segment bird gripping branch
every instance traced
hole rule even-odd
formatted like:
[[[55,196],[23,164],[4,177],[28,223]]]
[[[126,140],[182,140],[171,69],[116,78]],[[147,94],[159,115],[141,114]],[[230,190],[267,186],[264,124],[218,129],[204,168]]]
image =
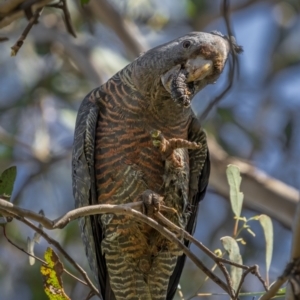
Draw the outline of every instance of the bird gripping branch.
[[[192,32],[175,40],[152,49],[144,53],[102,85],[88,94],[81,104],[77,117],[74,140],[72,164],[73,191],[76,207],[80,207],[95,204],[122,204],[143,200],[146,214],[155,219],[155,210],[151,206],[158,208],[160,203],[175,209],[177,213],[163,213],[167,218],[190,233],[194,232],[197,216],[198,206],[205,194],[210,171],[209,155],[205,133],[192,111],[190,105],[194,95],[207,85],[215,82],[223,71],[230,49],[230,44],[227,38],[216,32],[210,33]],[[105,214],[80,219],[82,236],[90,266],[99,284],[100,291],[104,300],[156,300],[173,299],[184,265],[185,257],[175,245],[163,237],[160,233],[128,216]],[[234,52],[241,49],[235,44]]]

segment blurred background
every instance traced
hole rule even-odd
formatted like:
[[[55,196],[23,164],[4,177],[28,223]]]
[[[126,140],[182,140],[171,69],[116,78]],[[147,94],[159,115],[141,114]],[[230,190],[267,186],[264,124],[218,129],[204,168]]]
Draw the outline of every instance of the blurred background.
[[[45,7],[38,23],[33,27],[16,57],[10,57],[11,47],[17,41],[29,21],[23,16],[10,23],[0,14],[0,36],[10,38],[0,44],[0,172],[12,165],[16,165],[18,172],[12,199],[13,203],[38,212],[41,208],[49,218],[53,219],[74,208],[71,186],[71,152],[76,115],[80,102],[89,91],[104,82],[143,51],[192,31],[207,31],[218,30],[226,34],[226,27],[220,12],[221,1],[199,0],[92,0],[82,7],[79,0],[67,2],[77,39],[67,32],[61,9]],[[251,161],[253,165],[270,175],[298,189],[300,185],[300,30],[300,4],[298,0],[251,1],[231,0],[230,19],[237,42],[244,47],[244,53],[240,57],[240,78],[235,81],[231,90],[211,112],[203,124],[207,132],[214,137],[228,154]],[[7,242],[0,229],[0,300],[48,299],[44,293],[38,262],[32,267],[28,262],[28,256]],[[201,203],[196,233],[196,237],[212,250],[221,248],[220,238],[232,234],[234,221],[228,200],[210,186],[205,201]],[[203,293],[222,292],[210,279],[204,283],[205,275],[188,260],[181,281],[181,291],[185,299],[229,299],[225,296],[195,297],[198,289]],[[274,219],[274,251],[269,280],[274,281],[282,272],[289,259],[291,236],[290,229]],[[265,244],[262,230],[258,222],[251,222],[251,228],[256,234],[256,238],[246,232],[241,235],[247,244],[241,248],[244,263],[248,265],[258,264],[265,277]],[[48,232],[53,238],[59,241],[71,256],[90,274],[76,221],[69,224],[65,229]],[[192,105],[198,116],[214,98],[227,84],[227,67],[217,83],[205,89],[195,97]],[[27,237],[33,237],[34,232],[15,220],[6,227],[7,236],[25,250]],[[68,276],[63,275],[65,290],[72,300],[84,299],[90,290]],[[246,292],[263,291],[256,277],[248,276],[242,291]],[[41,258],[48,244],[42,240],[35,248],[35,254]],[[241,215],[249,217],[265,212],[248,210],[246,206]],[[214,264],[200,252],[191,248],[210,268]],[[65,263],[66,268],[77,274],[69,264]]]

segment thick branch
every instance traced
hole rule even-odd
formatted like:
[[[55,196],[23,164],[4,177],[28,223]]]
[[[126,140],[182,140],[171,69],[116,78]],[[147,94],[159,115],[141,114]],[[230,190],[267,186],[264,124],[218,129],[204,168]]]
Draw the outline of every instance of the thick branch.
[[[295,189],[274,178],[270,177],[266,174],[252,165],[250,163],[234,157],[231,157],[225,152],[221,148],[211,136],[208,140],[208,144],[210,151],[212,169],[210,179],[210,185],[220,194],[228,198],[229,192],[229,188],[226,176],[226,169],[228,164],[232,164],[237,165],[240,169],[242,179],[241,190],[244,194],[246,206],[257,211],[264,213],[277,220],[289,228],[291,228],[297,204],[299,200],[299,192]]]
[[[300,220],[300,201],[297,206],[296,215],[294,219],[293,230],[293,236],[291,252],[291,262],[294,266],[293,268],[293,272],[295,275],[293,277],[293,274],[288,274],[290,275],[289,282],[285,299],[288,300],[297,299],[298,296],[299,298],[299,284],[300,286],[299,280],[295,280],[296,274],[300,274]],[[297,287],[296,287],[292,285],[297,285]]]
[[[35,39],[37,41],[41,43],[48,43],[46,42],[55,43],[60,43],[63,47],[64,55],[73,62],[86,79],[92,83],[90,84],[97,86],[104,82],[103,76],[104,77],[102,70],[97,69],[93,64],[90,57],[90,50],[88,46],[75,44],[74,39],[67,34],[63,32],[59,31],[54,28],[49,28],[40,22],[39,26],[39,30],[34,30],[30,33]]]
[[[129,215],[142,222],[152,227],[161,233],[164,237],[173,242],[196,264],[205,274],[222,288],[226,292],[230,294],[228,287],[223,281],[209,270],[187,247],[177,239],[176,235],[164,227],[154,220],[131,208],[141,204],[140,203],[136,203],[125,205],[111,205],[107,204],[103,205],[93,205],[72,210],[61,217],[53,221],[41,215],[25,209],[20,208],[0,198],[0,212],[5,216],[7,212],[11,215],[12,214],[33,220],[38,222],[47,229],[56,229],[65,227],[68,223],[77,218],[91,215],[107,213],[120,214],[124,214]]]
[[[91,0],[88,5],[86,9],[90,9],[91,13],[96,17],[102,22],[111,28],[117,35],[124,44],[128,53],[129,57],[132,59],[136,58],[141,52],[145,51],[146,48],[144,40],[141,34],[140,34],[136,25],[128,20],[125,20],[109,1],[105,0]]]
[[[207,26],[211,23],[218,19],[222,17],[222,14],[219,10],[215,12],[209,14],[208,12],[198,14],[194,21],[193,22],[193,28],[198,31],[200,30],[201,31]],[[237,1],[236,4],[232,5],[230,9],[230,14],[240,11],[260,2],[270,2],[273,0],[250,0],[246,1]]]
[[[227,285],[202,263],[182,242],[178,240],[175,234],[151,218],[148,217],[139,211],[142,209],[142,202],[130,203],[123,205],[111,205],[107,204],[103,205],[93,205],[79,208],[71,211],[52,221],[42,215],[20,208],[7,201],[0,199],[0,211],[2,214],[11,216],[13,213],[21,222],[30,222],[25,219],[26,217],[38,222],[46,228],[49,229],[62,229],[70,222],[78,218],[96,214],[111,213],[125,215],[129,215],[140,221],[147,224],[155,229],[168,239],[176,244],[201,270],[211,279],[216,283],[233,298],[234,296],[234,290],[232,289],[230,277],[223,263],[231,264],[246,270],[245,276],[249,273],[249,269],[254,269],[251,267],[240,265],[217,256],[202,244],[184,230],[172,223],[159,212],[155,214],[156,218],[161,222],[169,227],[172,231],[177,233],[184,238],[192,242],[213,259],[222,271],[227,281]],[[161,211],[170,211],[169,207],[161,206]],[[259,279],[261,278],[257,270],[255,274]]]
[[[0,28],[2,28],[10,24],[17,19],[21,18],[25,16],[25,14],[24,10],[20,9],[13,10],[15,9],[14,5],[21,2],[22,3],[26,1],[24,0],[20,1],[16,0],[10,0],[6,2],[1,4],[0,9]],[[50,2],[54,0],[42,0],[37,2],[31,6],[32,10],[33,11],[37,11],[36,10],[45,6]]]
[[[9,0],[11,1],[7,1],[0,3],[0,15],[4,15],[9,13],[19,6],[22,2],[25,2],[25,0]]]
[[[291,228],[297,205],[299,201],[299,191],[287,185],[280,181],[269,176],[249,163],[238,158],[229,156],[217,143],[212,137],[207,138],[210,151],[212,169],[209,183],[219,194],[223,195],[227,198],[229,194],[229,188],[226,176],[226,169],[228,164],[236,164],[240,169],[242,177],[242,184],[241,189],[244,194],[246,206],[261,213],[267,214],[289,228]],[[6,133],[0,131],[0,138],[3,143],[11,145],[13,140],[8,139],[9,135]],[[25,144],[19,143],[20,146],[29,147]]]
[[[293,237],[291,253],[291,260],[298,259],[300,259],[300,202],[298,202],[297,208],[294,220],[293,227]],[[300,273],[300,270],[299,271]]]

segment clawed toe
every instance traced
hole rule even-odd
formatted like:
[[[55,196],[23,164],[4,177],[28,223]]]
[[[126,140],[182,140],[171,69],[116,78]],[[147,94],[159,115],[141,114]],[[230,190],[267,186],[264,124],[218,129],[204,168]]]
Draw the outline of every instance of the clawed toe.
[[[163,204],[163,197],[162,197],[156,193],[150,190],[146,190],[145,193],[144,191],[140,197],[143,202],[143,213],[147,215],[148,216],[152,216],[157,212],[160,210],[160,205]]]
[[[180,168],[183,166],[180,158],[177,154],[176,156],[175,150],[180,148],[193,149],[199,149],[203,146],[200,144],[179,138],[172,138],[167,140],[159,130],[153,130],[150,132],[151,136],[153,145],[158,148],[162,155],[164,159],[169,161],[174,168]]]

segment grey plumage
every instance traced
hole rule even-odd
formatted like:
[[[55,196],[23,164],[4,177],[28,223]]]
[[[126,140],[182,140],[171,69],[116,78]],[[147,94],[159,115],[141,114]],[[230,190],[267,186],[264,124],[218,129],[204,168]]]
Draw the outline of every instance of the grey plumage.
[[[92,91],[84,100],[79,110],[76,125],[73,152],[73,189],[76,207],[100,203],[121,204],[140,200],[151,201],[162,199],[166,205],[176,209],[179,216],[165,214],[169,219],[189,232],[194,233],[199,202],[204,197],[210,172],[208,151],[205,134],[189,106],[194,95],[205,86],[216,81],[223,69],[229,52],[228,40],[217,34],[194,32],[150,50],[140,56],[100,87]],[[151,228],[128,217],[110,214],[80,219],[80,225],[89,263],[98,281],[102,296],[106,300],[135,299],[161,300],[173,298],[179,281],[185,258],[175,245],[167,240]],[[152,132],[160,132],[159,136]]]

